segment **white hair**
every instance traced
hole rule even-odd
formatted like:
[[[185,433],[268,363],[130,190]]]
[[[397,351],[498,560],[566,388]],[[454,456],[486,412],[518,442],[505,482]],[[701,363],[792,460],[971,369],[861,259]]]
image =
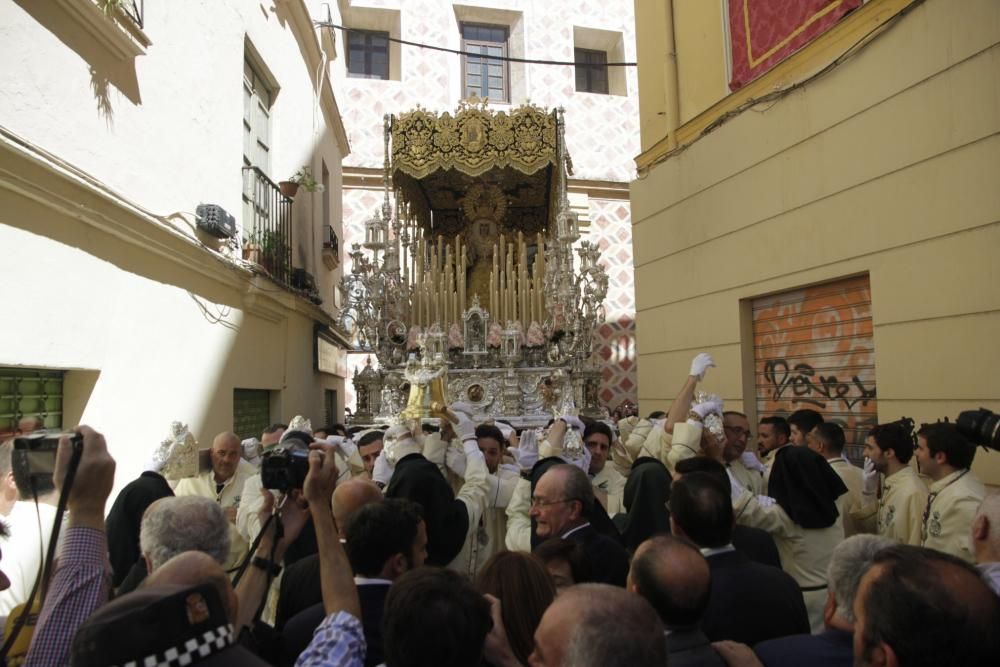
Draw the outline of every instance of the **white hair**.
[[[860,534],[845,539],[833,550],[827,569],[827,578],[829,589],[833,592],[837,607],[836,614],[846,621],[851,623],[855,621],[853,610],[853,604],[857,589],[862,577],[872,565],[875,557],[880,551],[894,544],[893,540],[878,535]]]
[[[229,554],[230,543],[229,524],[222,509],[214,500],[199,496],[180,496],[159,500],[147,511],[142,520],[140,530],[140,550],[151,562],[152,572],[176,555],[191,550],[204,552],[221,564],[225,564]]]

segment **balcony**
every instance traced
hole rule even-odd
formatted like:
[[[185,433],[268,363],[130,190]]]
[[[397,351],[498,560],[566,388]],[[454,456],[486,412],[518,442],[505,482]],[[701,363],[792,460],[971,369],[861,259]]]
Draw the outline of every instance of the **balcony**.
[[[331,271],[335,269],[340,265],[339,246],[339,240],[334,229],[331,225],[323,225],[323,239],[322,258],[325,266]]]
[[[243,258],[259,265],[277,282],[284,285],[290,285],[291,275],[291,200],[282,195],[277,185],[272,181],[257,167],[243,166],[243,199],[244,203],[243,236]]]

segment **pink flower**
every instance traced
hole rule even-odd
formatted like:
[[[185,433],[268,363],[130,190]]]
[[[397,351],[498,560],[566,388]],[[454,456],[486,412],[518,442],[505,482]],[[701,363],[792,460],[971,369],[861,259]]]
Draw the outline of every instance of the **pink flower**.
[[[541,327],[537,321],[532,321],[528,328],[526,336],[526,346],[531,347],[539,347],[545,344],[545,337]]]
[[[449,328],[448,337],[448,343],[449,349],[459,349],[464,348],[464,338],[461,329],[457,323],[453,323]]]
[[[501,346],[502,334],[502,329],[498,323],[495,322],[490,325],[487,337],[487,344],[489,347],[498,348]]]
[[[419,337],[421,333],[421,330],[419,326],[413,324],[408,333],[406,346],[408,351],[419,349]]]

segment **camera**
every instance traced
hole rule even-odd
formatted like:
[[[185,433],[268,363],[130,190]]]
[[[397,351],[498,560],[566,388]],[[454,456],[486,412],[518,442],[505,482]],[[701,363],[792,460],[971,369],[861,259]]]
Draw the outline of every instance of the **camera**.
[[[77,433],[56,433],[45,431],[42,431],[14,438],[14,449],[12,455],[28,472],[29,476],[34,477],[52,476],[55,471],[55,463],[59,440],[63,437],[69,437],[74,448],[82,445],[82,435]]]
[[[1000,451],[1000,416],[984,407],[977,410],[964,411],[959,414],[956,423],[958,430],[973,443]]]
[[[308,464],[309,444],[313,442],[312,436],[304,431],[292,431],[286,433],[279,444],[263,453],[261,464],[261,479],[263,488],[285,492],[302,488],[308,471]]]

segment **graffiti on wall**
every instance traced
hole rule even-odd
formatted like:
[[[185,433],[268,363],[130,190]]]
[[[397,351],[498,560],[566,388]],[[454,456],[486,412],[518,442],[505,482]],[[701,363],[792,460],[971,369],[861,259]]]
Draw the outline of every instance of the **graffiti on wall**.
[[[857,462],[868,429],[877,422],[875,359],[871,310],[870,282],[867,276],[862,276],[756,299],[753,304],[753,319],[756,393],[758,417],[773,415],[785,416],[801,408],[813,409],[844,428],[848,446],[847,455]]]

